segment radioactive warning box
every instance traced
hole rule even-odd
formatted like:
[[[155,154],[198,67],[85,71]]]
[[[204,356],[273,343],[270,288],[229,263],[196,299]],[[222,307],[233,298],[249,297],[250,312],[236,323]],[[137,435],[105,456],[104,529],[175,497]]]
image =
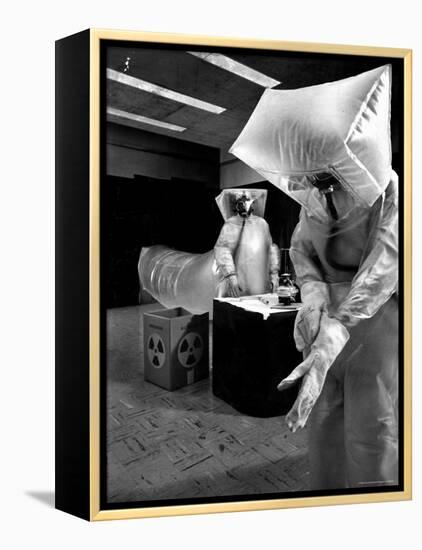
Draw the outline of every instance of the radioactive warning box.
[[[144,379],[168,390],[174,390],[205,378],[209,376],[209,314],[194,315],[182,308],[174,308],[144,313]]]

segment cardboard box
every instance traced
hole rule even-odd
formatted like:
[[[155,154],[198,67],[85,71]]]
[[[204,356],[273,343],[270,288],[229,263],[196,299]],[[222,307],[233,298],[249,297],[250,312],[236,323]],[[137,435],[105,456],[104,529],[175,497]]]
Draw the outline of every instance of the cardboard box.
[[[182,308],[174,308],[161,310],[144,314],[144,376],[145,380],[171,391],[205,378],[209,376],[209,314],[194,315]]]

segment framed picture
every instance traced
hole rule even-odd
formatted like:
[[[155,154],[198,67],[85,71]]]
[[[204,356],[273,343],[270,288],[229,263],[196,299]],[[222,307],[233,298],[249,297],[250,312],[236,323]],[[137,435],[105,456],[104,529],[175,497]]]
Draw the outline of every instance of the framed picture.
[[[56,507],[85,519],[94,520],[400,500],[411,499],[411,50],[402,49],[250,40],[90,29],[56,42]]]

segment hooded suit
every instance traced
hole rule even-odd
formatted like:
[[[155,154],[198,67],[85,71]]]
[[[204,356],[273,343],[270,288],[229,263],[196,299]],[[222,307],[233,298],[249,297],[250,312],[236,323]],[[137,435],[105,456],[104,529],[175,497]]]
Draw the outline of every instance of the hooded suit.
[[[273,291],[278,285],[278,277],[280,266],[280,252],[278,246],[273,243],[268,224],[263,217],[266,203],[267,191],[258,189],[226,189],[215,199],[225,220],[214,248],[217,267],[223,280],[219,286],[218,293],[220,297],[229,295],[226,280],[231,277],[235,277],[240,290],[239,295],[251,295],[262,294]],[[244,216],[234,212],[233,203],[243,195],[252,201],[252,212]]]
[[[390,124],[391,66],[383,66],[368,72],[339,81],[297,90],[267,90],[230,151],[303,206],[299,222],[292,237],[291,256],[304,305],[296,319],[295,338],[298,349],[304,352],[304,362],[279,386],[284,387],[301,379],[298,401],[287,416],[288,425],[294,430],[308,422],[309,446],[312,489],[324,489],[394,485],[398,483],[398,429],[397,406],[398,375],[398,179],[391,166]],[[328,175],[334,183],[323,190],[317,181],[320,174]]]

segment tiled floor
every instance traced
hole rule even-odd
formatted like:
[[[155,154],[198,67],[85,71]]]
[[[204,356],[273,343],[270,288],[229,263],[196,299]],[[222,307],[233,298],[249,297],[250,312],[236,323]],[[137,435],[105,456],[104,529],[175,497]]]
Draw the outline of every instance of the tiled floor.
[[[107,399],[108,499],[110,503],[198,497],[249,495],[307,490],[308,466],[305,433],[289,434],[282,417],[256,418],[242,415],[211,393],[210,378],[173,392],[169,392],[143,380],[142,312],[162,308],[158,305],[110,309],[107,316]]]

